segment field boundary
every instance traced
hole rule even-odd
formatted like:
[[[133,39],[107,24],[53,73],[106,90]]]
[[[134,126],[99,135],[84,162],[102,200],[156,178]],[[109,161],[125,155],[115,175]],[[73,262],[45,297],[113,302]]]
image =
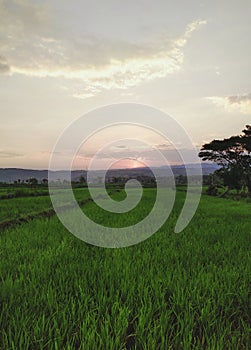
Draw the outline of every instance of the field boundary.
[[[0,222],[0,229],[3,233],[6,229],[14,227],[23,223],[27,223],[33,220],[38,219],[45,218],[49,218],[57,214],[56,213],[54,209],[55,208],[52,208],[45,210],[24,216],[22,216],[16,219],[8,220],[7,220]],[[76,208],[79,204],[79,206],[83,206],[90,202],[92,202],[96,199],[100,199],[104,198],[105,199],[106,197],[102,195],[99,195],[93,198],[89,197],[85,199],[78,201],[77,203],[64,205],[57,209],[57,210],[62,212],[63,211],[70,210]],[[112,191],[108,192],[109,197],[110,196],[114,193],[118,191],[117,189],[116,191]]]
[[[0,195],[0,200],[7,200],[21,198],[37,197],[44,196],[49,196],[49,192],[45,192],[45,191],[43,192],[25,193],[9,193],[2,195]]]

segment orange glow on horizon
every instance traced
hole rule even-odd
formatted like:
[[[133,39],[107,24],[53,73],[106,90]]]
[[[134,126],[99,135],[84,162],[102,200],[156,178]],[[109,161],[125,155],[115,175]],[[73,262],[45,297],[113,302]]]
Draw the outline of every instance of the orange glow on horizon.
[[[146,167],[147,165],[143,162],[136,159],[133,159],[125,158],[114,162],[109,168],[112,169],[130,169]],[[72,164],[72,169],[84,170],[88,170],[91,162],[92,158],[84,158],[76,156]],[[96,170],[106,169],[106,162],[102,162],[100,159],[97,165],[97,166],[93,168]]]
[[[131,169],[145,167],[146,165],[142,162],[141,162],[136,159],[123,159],[114,163],[111,167],[111,169],[115,169],[122,168]]]

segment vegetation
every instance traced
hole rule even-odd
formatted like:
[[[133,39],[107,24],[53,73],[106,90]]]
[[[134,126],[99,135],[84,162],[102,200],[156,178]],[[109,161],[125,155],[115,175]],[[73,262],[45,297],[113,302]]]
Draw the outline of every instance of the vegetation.
[[[149,239],[135,246],[121,249],[104,249],[89,245],[79,240],[68,232],[55,216],[45,219],[37,219],[4,231],[0,237],[0,274],[1,278],[0,295],[0,349],[8,350],[65,349],[101,350],[144,349],[150,350],[185,349],[251,349],[250,329],[251,317],[251,278],[250,273],[251,257],[249,248],[251,243],[250,226],[250,204],[211,197],[203,195],[199,208],[190,225],[181,234],[174,234],[173,229],[185,198],[185,193],[178,190],[175,206],[169,219],[161,229]],[[144,189],[144,195],[140,204],[129,216],[109,214],[97,208],[94,203],[89,202],[82,208],[87,215],[106,225],[121,226],[140,218],[151,209],[155,196],[155,189]],[[19,199],[19,206],[25,206],[26,197],[7,201],[15,207]],[[124,193],[115,191],[113,195],[116,200],[124,199]],[[42,201],[47,197],[31,198]],[[76,196],[81,197],[80,190]]]
[[[7,350],[52,350],[71,349],[89,350],[98,349],[120,350],[135,349],[150,350],[231,349],[236,350],[251,349],[251,267],[250,198],[237,202],[239,193],[251,195],[251,126],[246,126],[241,135],[222,140],[215,140],[203,146],[199,155],[202,159],[216,162],[221,167],[213,174],[203,177],[203,183],[209,187],[203,190],[202,200],[192,221],[182,233],[174,234],[174,228],[186,197],[187,177],[182,175],[176,177],[176,202],[170,217],[157,233],[147,240],[135,246],[119,249],[106,249],[89,245],[73,236],[64,228],[55,214],[49,196],[47,178],[40,183],[33,177],[25,183],[17,180],[15,185],[5,185],[0,188],[0,278],[0,349]],[[156,183],[152,177],[142,176],[136,178],[144,185],[143,197],[137,207],[125,214],[115,214],[106,212],[91,201],[85,178],[81,176],[80,180],[72,182],[75,197],[85,214],[97,223],[110,227],[123,227],[135,224],[141,220],[153,209],[156,193]],[[118,201],[125,199],[125,192],[121,189],[129,178],[115,177],[106,183],[111,196]],[[220,198],[231,191],[234,201]],[[66,207],[68,213],[74,217],[74,207]]]
[[[0,200],[5,199],[10,199],[22,197],[32,197],[43,196],[47,196],[50,194],[49,193],[48,189],[41,188],[37,189],[32,189],[23,187],[21,188],[9,187],[7,188],[0,188]]]
[[[248,194],[251,195],[251,126],[247,125],[242,135],[234,136],[220,140],[214,140],[209,143],[203,145],[199,155],[204,161],[212,161],[218,164],[221,168],[215,172],[223,179],[223,184],[228,187],[228,190],[236,189],[245,191],[248,190]]]
[[[18,219],[19,218],[24,218],[28,215],[36,215],[38,213],[52,209],[52,204],[50,199],[48,189],[38,196],[36,194],[36,190],[33,190],[35,194],[32,194],[32,190],[29,190],[26,195],[22,194],[21,196],[13,196],[11,200],[5,199],[0,200],[0,227],[3,222],[7,220],[9,221]],[[75,197],[78,202],[89,197],[90,197],[88,189],[76,188],[74,192]]]

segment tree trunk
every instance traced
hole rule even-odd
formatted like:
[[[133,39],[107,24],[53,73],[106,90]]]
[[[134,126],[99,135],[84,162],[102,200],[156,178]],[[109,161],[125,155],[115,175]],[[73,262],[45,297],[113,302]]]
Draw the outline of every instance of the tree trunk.
[[[251,173],[247,172],[249,173],[246,175],[246,185],[248,189],[248,195],[251,196]]]
[[[226,191],[225,191],[221,194],[219,196],[220,198],[224,198],[228,193],[230,190],[229,186]]]

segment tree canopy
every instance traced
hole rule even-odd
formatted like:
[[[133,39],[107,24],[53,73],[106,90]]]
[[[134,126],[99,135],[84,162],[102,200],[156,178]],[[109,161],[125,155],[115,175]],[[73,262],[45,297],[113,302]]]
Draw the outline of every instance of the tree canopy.
[[[223,179],[225,184],[230,189],[234,188],[238,190],[248,188],[249,193],[251,193],[251,155],[250,157],[251,149],[251,126],[247,124],[241,135],[233,136],[219,140],[214,140],[209,143],[203,145],[199,153],[199,157],[204,161],[210,161],[214,162],[220,166],[220,168],[217,172]]]

